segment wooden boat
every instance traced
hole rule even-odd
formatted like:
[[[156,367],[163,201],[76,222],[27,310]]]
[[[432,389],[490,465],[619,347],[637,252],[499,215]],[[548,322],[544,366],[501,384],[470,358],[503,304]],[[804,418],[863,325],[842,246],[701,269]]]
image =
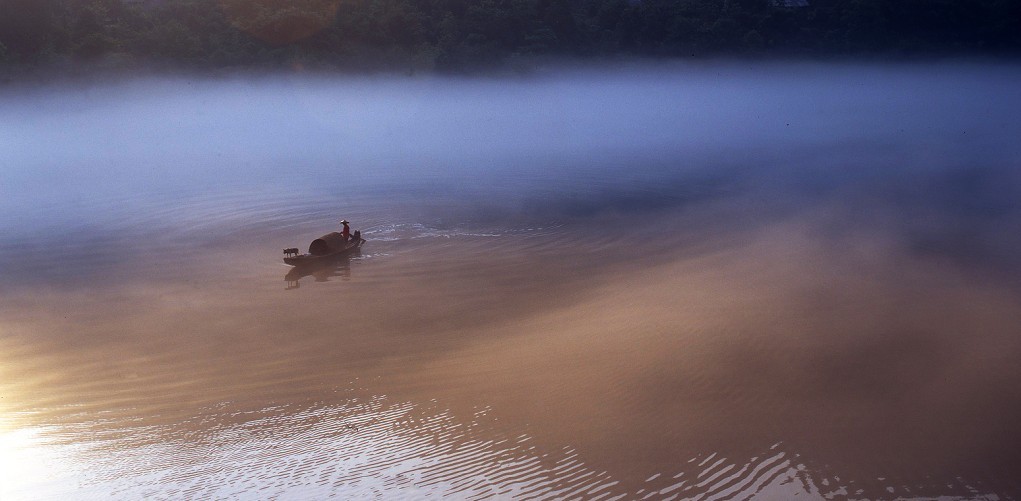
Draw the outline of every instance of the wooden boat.
[[[283,250],[285,254],[284,263],[293,266],[304,266],[327,263],[339,257],[350,255],[358,251],[365,242],[361,237],[360,231],[356,231],[348,239],[338,232],[332,232],[316,239],[310,244],[308,253],[298,255],[296,248]]]

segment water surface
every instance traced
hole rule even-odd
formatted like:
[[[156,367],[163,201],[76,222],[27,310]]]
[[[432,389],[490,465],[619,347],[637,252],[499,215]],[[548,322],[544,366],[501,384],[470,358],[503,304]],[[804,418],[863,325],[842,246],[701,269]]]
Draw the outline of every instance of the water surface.
[[[0,498],[309,498],[338,497],[741,498],[1002,499],[1019,496],[1021,308],[1021,131],[1016,66],[959,64],[913,66],[716,64],[561,71],[510,79],[344,78],[303,74],[209,79],[160,79],[5,89],[0,99],[0,445]],[[368,239],[361,254],[306,274],[283,265],[281,251],[333,230],[344,217]]]

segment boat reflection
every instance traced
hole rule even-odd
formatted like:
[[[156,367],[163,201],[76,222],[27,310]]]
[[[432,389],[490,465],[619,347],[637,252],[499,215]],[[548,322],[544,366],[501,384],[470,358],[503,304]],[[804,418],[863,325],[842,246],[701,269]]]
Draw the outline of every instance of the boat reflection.
[[[301,278],[312,276],[316,282],[325,282],[337,277],[343,280],[349,280],[351,276],[351,259],[361,255],[360,248],[348,253],[319,260],[294,267],[283,277],[287,285],[284,290],[299,289]]]

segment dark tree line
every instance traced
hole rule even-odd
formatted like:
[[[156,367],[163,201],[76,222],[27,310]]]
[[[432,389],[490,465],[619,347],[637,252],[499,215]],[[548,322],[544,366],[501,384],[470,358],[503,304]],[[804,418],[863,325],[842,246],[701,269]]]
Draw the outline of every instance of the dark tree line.
[[[218,67],[301,64],[334,67],[403,67],[454,70],[497,64],[520,57],[547,56],[595,57],[621,55],[681,57],[723,55],[839,55],[1018,54],[1021,49],[1021,0],[810,0],[808,7],[780,0],[0,0],[0,63],[7,66],[85,63],[99,61],[117,65],[164,64]]]

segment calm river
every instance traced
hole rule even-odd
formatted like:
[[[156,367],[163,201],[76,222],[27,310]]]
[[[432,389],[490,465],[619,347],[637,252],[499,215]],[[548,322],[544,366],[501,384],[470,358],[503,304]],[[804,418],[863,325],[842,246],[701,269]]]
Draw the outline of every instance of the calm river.
[[[342,77],[308,74],[151,78],[0,88],[0,500],[86,499],[559,498],[608,499],[1010,499],[1021,496],[1021,98],[1021,66],[963,63],[922,65],[704,64],[575,69],[496,78]],[[299,247],[338,227],[343,217],[368,240],[360,253],[326,268],[296,272],[282,263],[282,248]]]

